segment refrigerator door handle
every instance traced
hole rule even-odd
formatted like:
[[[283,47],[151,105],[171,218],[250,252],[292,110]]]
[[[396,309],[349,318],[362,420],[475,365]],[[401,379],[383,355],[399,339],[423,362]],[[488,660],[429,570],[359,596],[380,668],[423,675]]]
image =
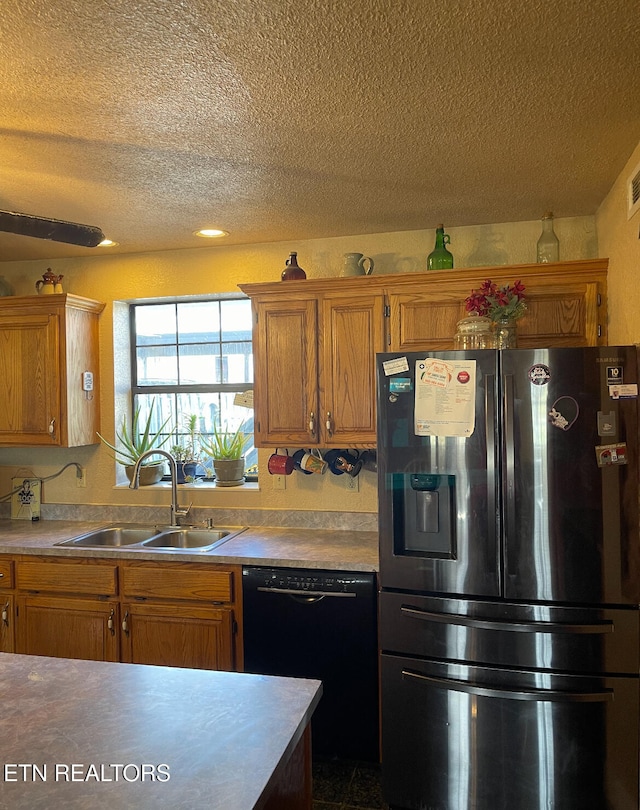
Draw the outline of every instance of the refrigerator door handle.
[[[542,621],[538,622],[521,622],[507,621],[500,619],[482,619],[456,614],[426,611],[402,604],[400,611],[409,617],[448,624],[456,624],[471,628],[518,632],[560,633],[575,634],[600,634],[613,633],[613,622],[608,620],[587,624],[580,624]]]
[[[488,537],[496,537],[496,468],[495,464],[496,460],[495,454],[496,450],[495,441],[496,420],[495,409],[495,380],[494,375],[485,375],[485,424],[486,446],[487,494]]]
[[[605,690],[593,692],[573,692],[539,689],[530,689],[526,690],[503,688],[498,689],[477,684],[450,679],[434,677],[403,669],[402,673],[403,679],[414,680],[434,687],[461,692],[478,696],[529,701],[548,702],[582,703],[589,702],[613,702],[613,691]]]
[[[512,374],[505,374],[503,378],[504,386],[504,436],[505,468],[504,488],[506,527],[508,531],[513,531],[516,524],[515,509],[515,462],[514,419],[515,415],[514,408],[514,380]]]

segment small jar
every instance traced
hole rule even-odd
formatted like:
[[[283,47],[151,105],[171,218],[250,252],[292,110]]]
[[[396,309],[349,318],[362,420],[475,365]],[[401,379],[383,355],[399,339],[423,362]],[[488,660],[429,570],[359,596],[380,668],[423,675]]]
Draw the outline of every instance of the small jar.
[[[459,350],[483,349],[494,348],[494,335],[492,329],[492,323],[490,318],[478,315],[472,315],[458,321],[456,333],[454,337],[454,349]]]

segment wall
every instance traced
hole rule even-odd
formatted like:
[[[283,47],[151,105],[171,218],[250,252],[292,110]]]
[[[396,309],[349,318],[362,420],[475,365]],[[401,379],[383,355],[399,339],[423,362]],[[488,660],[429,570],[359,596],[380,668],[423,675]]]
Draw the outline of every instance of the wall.
[[[64,275],[65,291],[104,301],[107,305],[101,317],[101,432],[108,437],[114,435],[114,396],[127,386],[119,372],[125,363],[122,350],[113,350],[127,328],[118,303],[127,299],[237,291],[237,283],[278,280],[289,252],[297,249],[299,261],[309,277],[339,276],[344,252],[356,250],[374,258],[376,274],[426,270],[426,256],[434,248],[434,229],[237,247],[216,247],[131,255],[95,255],[81,259],[2,263],[0,271],[13,286],[16,295],[33,294],[35,282],[48,267]],[[99,445],[76,449],[0,449],[0,496],[11,489],[11,477],[29,472],[41,478],[53,474],[71,460],[87,466],[87,488],[78,489],[73,468],[43,485],[43,501],[50,504],[122,505],[159,506],[164,516],[169,497],[167,489],[130,490],[125,486],[115,487],[115,466],[104,446]],[[364,470],[358,478],[359,492],[347,491],[344,476],[289,476],[285,491],[274,490],[265,466],[269,451],[261,451],[259,488],[214,490],[200,486],[181,491],[181,500],[193,500],[194,506],[245,509],[355,513],[355,520],[376,517],[376,474]],[[535,262],[535,245],[541,230],[539,221],[506,223],[449,229],[451,245],[457,268]],[[556,220],[555,229],[561,244],[561,259],[572,260],[593,258],[599,256],[593,217]]]
[[[609,345],[640,344],[640,211],[636,212],[631,219],[627,219],[627,181],[631,174],[640,164],[640,143],[635,150],[607,196],[597,210],[596,221],[600,254],[609,258],[608,296],[609,326]]]

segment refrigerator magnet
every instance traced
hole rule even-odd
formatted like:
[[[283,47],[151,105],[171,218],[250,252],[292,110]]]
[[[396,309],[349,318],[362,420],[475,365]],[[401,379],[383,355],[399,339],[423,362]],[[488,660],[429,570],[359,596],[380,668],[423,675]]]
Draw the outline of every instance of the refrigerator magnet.
[[[557,428],[567,431],[571,428],[577,419],[579,414],[579,406],[576,400],[570,396],[562,396],[554,402],[548,415],[550,423]]]
[[[530,382],[534,385],[544,385],[548,384],[551,378],[551,373],[549,367],[543,364],[536,364],[529,369],[528,374]]]
[[[627,457],[627,448],[626,443],[619,443],[617,444],[603,445],[595,447],[596,456],[598,467],[602,467],[624,465],[628,464]]]
[[[627,398],[637,398],[638,394],[638,388],[637,384],[617,384],[613,385],[609,385],[609,393],[611,398],[615,400]]]
[[[408,371],[409,367],[406,356],[388,360],[383,362],[383,368],[385,376],[389,376]]]

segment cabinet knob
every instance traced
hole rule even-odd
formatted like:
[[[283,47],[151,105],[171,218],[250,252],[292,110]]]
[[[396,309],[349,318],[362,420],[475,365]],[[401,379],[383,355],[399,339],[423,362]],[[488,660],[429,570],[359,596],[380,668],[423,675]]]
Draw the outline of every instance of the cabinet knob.
[[[128,611],[126,611],[122,623],[122,629],[125,634],[128,634],[129,630],[128,625],[128,619],[129,615]]]
[[[309,418],[309,432],[313,435],[311,436],[315,436],[316,431],[315,422],[315,413],[311,411]]]
[[[48,431],[49,435],[53,437],[55,434],[55,417],[51,419],[51,420],[48,427]]]
[[[109,615],[107,624],[108,628],[112,635],[114,635],[114,620],[115,610],[112,608]]]
[[[332,424],[331,412],[327,412],[325,426],[328,434],[330,437],[333,433]]]
[[[9,625],[9,602],[7,602],[3,608],[2,610],[1,617],[3,623],[7,626]]]

